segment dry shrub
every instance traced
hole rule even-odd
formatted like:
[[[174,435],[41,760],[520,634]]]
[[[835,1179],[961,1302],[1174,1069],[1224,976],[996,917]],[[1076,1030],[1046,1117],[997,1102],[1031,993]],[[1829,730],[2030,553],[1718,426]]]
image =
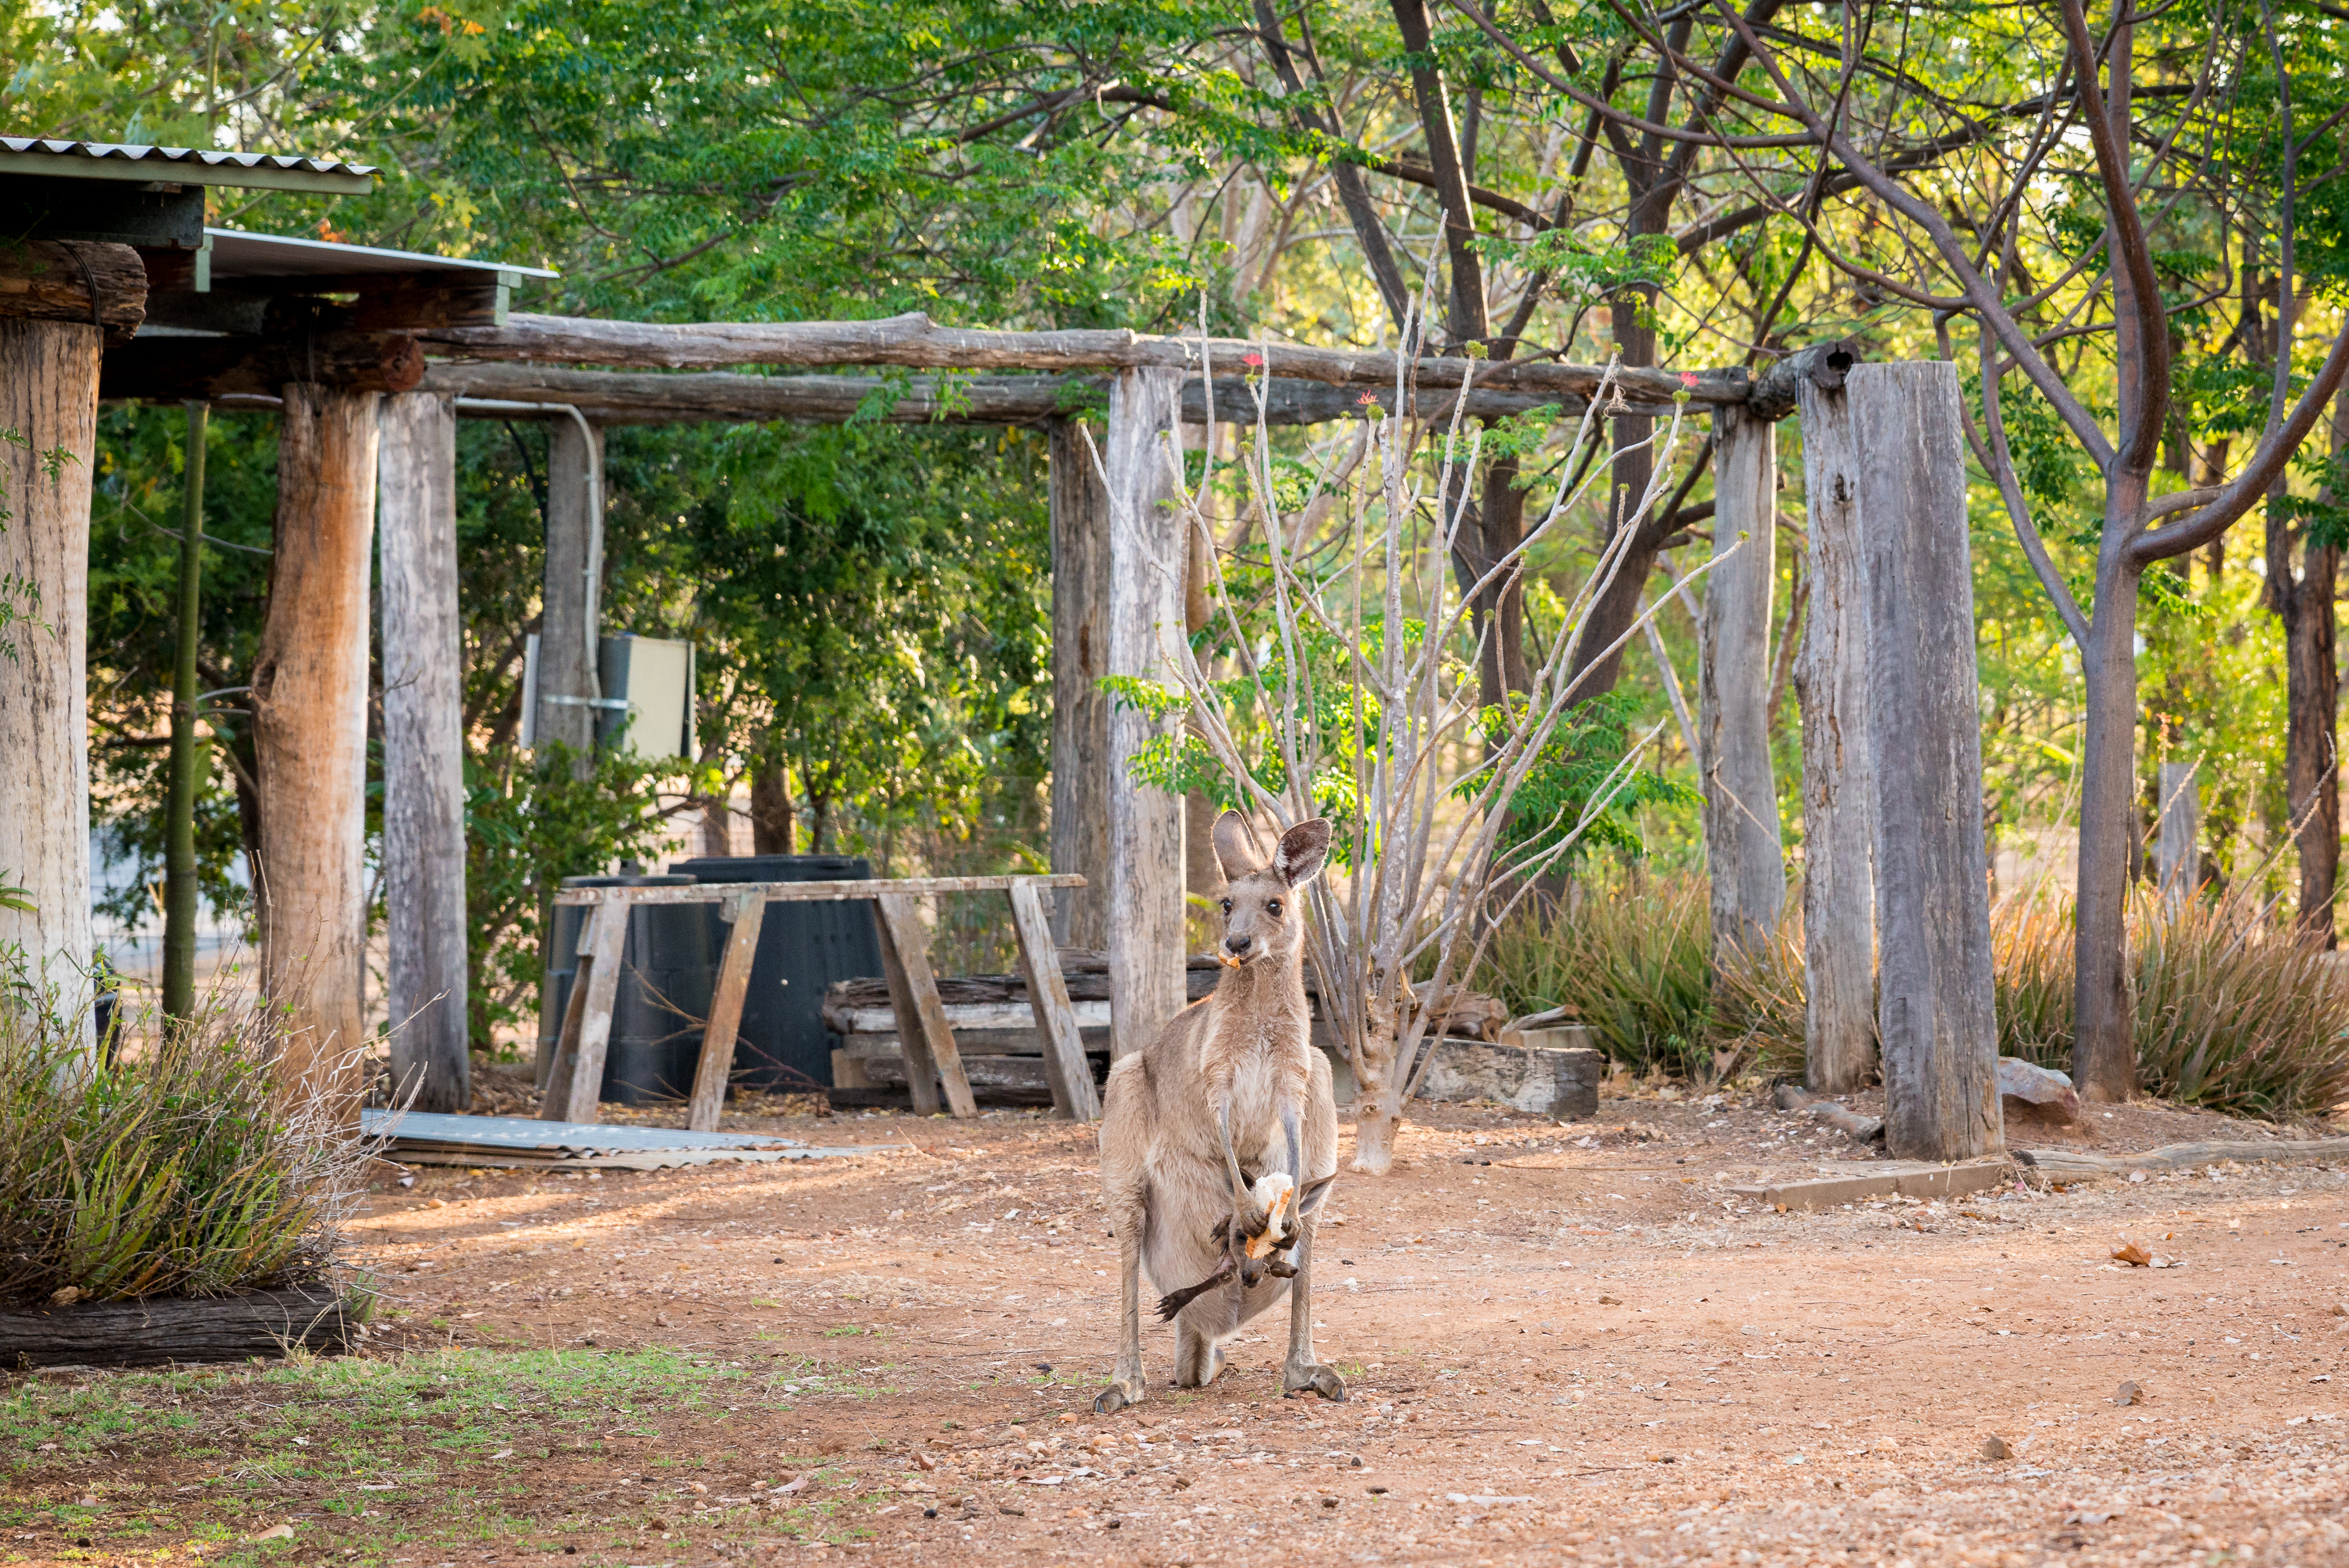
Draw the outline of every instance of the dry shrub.
[[[1665,878],[1588,890],[1568,918],[1520,913],[1498,932],[1478,985],[1505,998],[1518,1014],[1567,1006],[1611,1060],[1630,1068],[1708,1080],[1747,1062],[1796,1078],[1805,1064],[1806,990],[1798,898],[1769,944],[1732,964],[1708,987],[1709,910],[1702,878]],[[2130,922],[2138,1081],[2144,1091],[2176,1103],[2258,1117],[2317,1114],[2349,1096],[2349,969],[2242,899],[2196,899],[2173,915],[2148,890],[2133,899]],[[2068,1072],[2072,1047],[2074,920],[2069,898],[2044,887],[2008,896],[1992,908],[1992,954],[2000,1052]]]
[[[269,1070],[276,1037],[264,1011],[216,1008],[176,1038],[90,1070],[82,1027],[0,993],[0,1306],[45,1301],[67,1289],[88,1301],[163,1295],[213,1295],[316,1278],[326,1271],[368,1151],[336,1124],[324,1104],[282,1093]]]

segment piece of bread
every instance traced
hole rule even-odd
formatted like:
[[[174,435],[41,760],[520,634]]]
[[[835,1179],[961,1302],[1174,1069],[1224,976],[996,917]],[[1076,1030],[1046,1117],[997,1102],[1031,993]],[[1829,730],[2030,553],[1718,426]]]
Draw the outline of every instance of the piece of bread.
[[[1255,1185],[1252,1195],[1256,1203],[1268,1214],[1267,1229],[1263,1234],[1247,1240],[1245,1250],[1247,1259],[1261,1259],[1275,1250],[1277,1237],[1286,1230],[1283,1218],[1295,1194],[1294,1180],[1285,1173],[1270,1172],[1260,1178]]]

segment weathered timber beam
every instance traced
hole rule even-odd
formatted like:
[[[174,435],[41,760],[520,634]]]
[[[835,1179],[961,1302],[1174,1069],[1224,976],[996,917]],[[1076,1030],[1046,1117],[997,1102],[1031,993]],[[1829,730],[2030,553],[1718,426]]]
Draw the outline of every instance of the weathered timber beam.
[[[126,244],[33,239],[0,247],[0,317],[72,322],[100,327],[109,344],[127,342],[145,318],[148,291],[146,268],[138,251]]]
[[[1778,421],[1795,410],[1806,387],[1819,392],[1841,389],[1848,371],[1864,358],[1863,346],[1856,339],[1837,339],[1806,348],[1775,362],[1752,382],[1746,403],[1749,410],[1766,420]]]
[[[491,403],[548,405],[538,417],[554,417],[559,406],[575,407],[599,424],[740,421],[845,422],[853,417],[885,422],[1029,424],[1107,405],[1108,379],[1095,377],[982,376],[947,383],[926,377],[895,383],[881,378],[831,375],[771,377],[721,371],[663,373],[562,369],[534,365],[433,363],[419,389]],[[1277,378],[1268,388],[1262,417],[1271,425],[1315,424],[1358,417],[1363,412],[1359,389]],[[1185,422],[1257,421],[1255,391],[1239,378],[1215,381],[1212,411],[1204,385],[1187,380],[1181,394]],[[1465,395],[1466,414],[1480,418],[1512,417],[1550,404],[1576,416],[1586,404],[1578,396],[1472,388]],[[1415,393],[1407,412],[1432,421],[1449,419],[1460,393],[1424,389]],[[512,407],[470,410],[484,417],[532,416]],[[1670,413],[1669,404],[1640,404],[1651,412]]]
[[[228,396],[276,396],[289,381],[330,386],[349,391],[397,393],[416,389],[427,368],[417,339],[404,334],[334,331],[304,337],[143,337],[108,351],[101,371],[100,399],[159,401],[211,400]]]
[[[475,358],[683,369],[757,364],[823,366],[883,365],[970,370],[1233,369],[1257,355],[1262,371],[1278,378],[1392,390],[1398,378],[1395,354],[1245,340],[1143,336],[1121,329],[1018,332],[941,327],[919,313],[865,322],[655,324],[515,313],[503,327],[433,329],[423,334],[436,352]],[[1433,358],[1413,361],[1409,375],[1423,389],[1480,386],[1494,389],[1587,397],[1596,392],[1607,372],[1600,367],[1530,360],[1498,363]],[[1683,374],[1650,368],[1622,368],[1615,382],[1629,395],[1669,403],[1683,394],[1700,404],[1744,404],[1749,394],[1744,369]]]

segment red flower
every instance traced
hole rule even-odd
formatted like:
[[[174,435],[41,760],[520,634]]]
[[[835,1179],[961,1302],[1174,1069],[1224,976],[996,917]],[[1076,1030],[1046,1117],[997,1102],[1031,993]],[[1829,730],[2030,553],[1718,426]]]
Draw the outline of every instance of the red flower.
[[[1692,389],[1697,387],[1700,378],[1693,372],[1681,372],[1679,378],[1683,386]]]
[[[1265,363],[1264,356],[1258,352],[1250,351],[1242,356],[1243,363],[1252,368],[1260,367]]]
[[[1373,407],[1378,405],[1377,394],[1373,391],[1365,391],[1358,398],[1358,405],[1367,407]]]

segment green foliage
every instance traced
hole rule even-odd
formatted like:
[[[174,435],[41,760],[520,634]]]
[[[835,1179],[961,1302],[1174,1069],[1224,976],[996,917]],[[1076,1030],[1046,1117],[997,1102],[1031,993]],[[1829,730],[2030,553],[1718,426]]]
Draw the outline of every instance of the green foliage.
[[[91,1069],[84,1044],[87,1016],[55,1019],[38,1008],[0,995],[0,1304],[35,1303],[69,1288],[85,1299],[215,1294],[316,1276],[330,1264],[339,1220],[367,1155],[336,1129],[325,1107],[295,1102],[276,1083],[270,1065],[277,1046],[266,1012],[210,1007],[193,1028],[174,1032],[139,1055]]]
[[[1626,764],[1634,701],[1628,693],[1610,692],[1568,710],[1506,805],[1507,815],[1496,848],[1512,864],[1531,864],[1581,831],[1550,864],[1562,870],[1600,846],[1636,859],[1645,852],[1636,816],[1645,805],[1693,805],[1698,793],[1665,774]],[[1487,709],[1483,724],[1489,742],[1500,745],[1514,726],[1509,715]],[[1484,775],[1473,774],[1454,786],[1454,797],[1472,801],[1483,787]]]
[[[1592,878],[1576,888],[1568,915],[1527,904],[1497,929],[1472,986],[1502,998],[1515,1016],[1562,1008],[1585,1027],[1609,1061],[1636,1072],[1661,1071],[1692,1078],[1706,1075],[1711,1063],[1712,1005],[1706,884],[1699,877],[1653,878],[1634,871]]]

